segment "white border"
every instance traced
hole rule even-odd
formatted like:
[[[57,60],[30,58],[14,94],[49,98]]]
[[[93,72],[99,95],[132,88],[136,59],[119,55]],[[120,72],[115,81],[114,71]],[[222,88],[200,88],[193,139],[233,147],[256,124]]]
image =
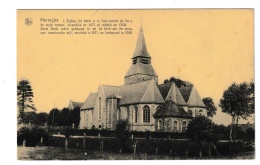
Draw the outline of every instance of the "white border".
[[[16,10],[19,9],[97,9],[125,9],[168,8],[254,8],[255,10],[255,56],[255,64],[256,73],[259,71],[257,50],[259,50],[258,43],[259,33],[257,33],[256,29],[259,29],[259,7],[256,0],[203,0],[167,0],[163,1],[155,0],[144,1],[138,0],[125,1],[121,0],[98,0],[94,1],[72,0],[64,0],[60,1],[48,0],[41,1],[31,0],[14,0],[7,1],[1,0],[0,20],[1,24],[0,29],[1,29],[0,46],[1,50],[0,57],[0,69],[1,73],[0,84],[1,116],[1,134],[0,139],[1,164],[33,164],[37,163],[42,164],[71,164],[71,161],[17,161],[16,152]],[[74,161],[72,162],[77,164],[82,163],[100,164],[102,163],[115,164],[123,163],[122,161]],[[208,164],[208,161],[164,161],[163,163],[171,164],[174,163],[191,164],[189,163],[198,164]],[[246,164],[247,161],[235,160],[229,163],[239,164]],[[251,164],[259,164],[258,160],[259,156],[256,151],[256,161],[250,161]],[[210,161],[211,164],[225,163],[221,160],[220,161]],[[258,85],[256,76],[256,93],[259,93]],[[256,102],[256,111],[258,108],[259,99],[257,97]],[[149,161],[150,164],[158,164],[158,161]],[[256,129],[256,140],[259,134]],[[149,163],[145,162],[137,161],[136,163]],[[131,163],[130,161],[124,161],[124,163]],[[258,149],[259,145],[256,148]]]

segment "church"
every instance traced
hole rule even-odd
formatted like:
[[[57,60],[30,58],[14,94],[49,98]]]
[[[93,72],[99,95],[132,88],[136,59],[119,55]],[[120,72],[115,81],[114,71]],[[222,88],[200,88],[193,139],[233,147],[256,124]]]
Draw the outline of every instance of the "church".
[[[148,52],[144,36],[143,28],[140,27],[135,50],[132,57],[132,64],[124,77],[124,85],[120,86],[100,85],[95,93],[90,93],[86,100],[82,105],[80,103],[80,120],[79,129],[89,129],[93,128],[98,129],[116,130],[116,123],[120,120],[127,120],[130,125],[130,129],[136,131],[146,131],[179,132],[185,131],[189,122],[196,116],[203,115],[207,116],[206,108],[198,92],[193,84],[187,82],[186,84],[179,87],[173,82],[169,82],[162,84],[158,84],[158,76],[152,66],[152,59]]]

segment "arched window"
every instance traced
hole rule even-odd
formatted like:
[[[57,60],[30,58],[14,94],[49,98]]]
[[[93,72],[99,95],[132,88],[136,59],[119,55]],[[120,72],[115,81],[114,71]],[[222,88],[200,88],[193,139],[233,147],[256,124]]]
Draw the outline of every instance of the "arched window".
[[[162,120],[160,118],[158,121],[158,130],[161,130],[162,128]]]
[[[156,111],[160,109],[162,106],[158,106],[156,109]]]
[[[202,115],[203,111],[204,110],[199,110],[199,115]]]
[[[150,109],[146,104],[143,108],[143,123],[150,123]]]
[[[188,110],[188,113],[191,117],[192,115],[192,110]]]
[[[127,109],[127,119],[129,122],[130,118],[130,112],[129,107],[125,108]]]
[[[168,122],[168,129],[171,129],[172,126],[172,122],[170,118],[167,122]]]
[[[188,122],[184,121],[182,123],[182,130],[184,130],[184,132],[187,128],[187,123]]]
[[[178,123],[179,122],[175,121],[173,123],[173,130],[178,130]]]
[[[137,119],[138,111],[138,107],[136,106],[134,106],[134,122],[137,123]]]

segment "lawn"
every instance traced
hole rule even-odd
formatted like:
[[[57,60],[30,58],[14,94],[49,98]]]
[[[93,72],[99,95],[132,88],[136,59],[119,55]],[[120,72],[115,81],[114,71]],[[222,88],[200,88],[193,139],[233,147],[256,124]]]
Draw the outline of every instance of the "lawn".
[[[18,160],[169,160],[192,159],[254,159],[255,157],[255,153],[253,152],[245,152],[230,156],[210,157],[204,157],[200,158],[196,157],[191,157],[187,158],[183,157],[179,157],[168,155],[161,155],[149,154],[139,153],[135,155],[128,153],[113,153],[98,151],[86,151],[79,149],[68,149],[57,147],[36,146],[38,147],[17,147],[17,150]]]

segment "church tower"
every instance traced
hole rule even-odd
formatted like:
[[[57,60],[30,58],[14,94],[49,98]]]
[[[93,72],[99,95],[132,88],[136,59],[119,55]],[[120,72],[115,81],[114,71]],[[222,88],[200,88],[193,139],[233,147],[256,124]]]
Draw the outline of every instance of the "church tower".
[[[136,83],[153,79],[158,85],[158,77],[151,64],[151,58],[147,50],[142,26],[141,25],[140,29],[136,45],[135,51],[132,58],[132,64],[130,68],[126,74],[124,78],[124,84],[126,85]]]

